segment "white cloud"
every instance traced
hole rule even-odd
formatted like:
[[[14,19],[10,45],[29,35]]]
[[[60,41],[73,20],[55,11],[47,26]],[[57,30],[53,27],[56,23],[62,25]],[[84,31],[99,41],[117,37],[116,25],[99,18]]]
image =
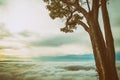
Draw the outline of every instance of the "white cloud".
[[[0,42],[0,46],[13,48],[22,48],[22,47],[26,45],[18,42],[14,42],[2,40]]]
[[[30,48],[30,52],[29,56],[33,57],[34,56],[50,56],[54,55],[58,56],[60,55],[64,55],[77,54],[75,55],[82,54],[88,54],[93,51],[92,50],[92,49],[83,45],[73,44],[69,44],[71,45],[65,45],[57,47],[52,47],[44,46],[46,47],[41,46],[37,47],[32,47]]]

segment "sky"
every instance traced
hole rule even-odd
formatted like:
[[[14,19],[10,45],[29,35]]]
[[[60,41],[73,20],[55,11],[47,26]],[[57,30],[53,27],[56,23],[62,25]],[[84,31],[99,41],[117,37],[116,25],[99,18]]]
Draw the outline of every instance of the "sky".
[[[61,55],[80,54],[87,54],[92,53],[91,43],[88,35],[87,32],[85,32],[83,28],[79,26],[79,28],[73,33],[67,33],[67,34],[60,31],[60,27],[64,27],[64,20],[57,19],[53,20],[50,18],[47,10],[45,6],[46,4],[41,1],[43,0],[0,0],[0,55],[2,56],[6,55],[6,56],[25,57],[45,56],[51,56],[53,55],[57,56]],[[120,51],[120,38],[119,34],[120,30],[120,8],[119,10],[120,4],[119,6],[120,1],[118,0],[111,1],[113,0],[111,0],[108,5],[109,13],[111,21],[112,28],[113,34],[115,41],[115,47],[116,51]]]

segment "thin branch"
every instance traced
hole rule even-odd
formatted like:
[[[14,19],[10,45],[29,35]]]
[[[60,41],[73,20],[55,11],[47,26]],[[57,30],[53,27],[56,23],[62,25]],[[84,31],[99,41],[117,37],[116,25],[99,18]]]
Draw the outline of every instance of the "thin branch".
[[[89,28],[83,21],[79,20],[74,20],[70,22],[65,22],[68,24],[65,26],[71,25],[75,23],[76,23],[82,26],[85,30],[85,31],[89,32]]]
[[[82,21],[78,21],[79,26],[80,24],[89,34],[89,27]]]
[[[66,28],[68,28],[69,25],[72,25],[76,23],[80,25],[85,29],[85,31],[89,32],[89,27],[85,23],[79,20],[72,20],[72,21],[70,21],[73,16],[73,15],[75,11],[78,11],[81,12],[85,16],[85,18],[88,18],[88,12],[82,7],[79,4],[79,0],[75,0],[75,2],[71,2],[66,0],[61,0],[63,3],[66,3],[68,6],[74,6],[76,10],[72,11],[69,17],[67,18],[67,21],[66,21]],[[70,22],[69,21],[70,21]]]
[[[71,12],[70,16],[67,18],[67,22],[70,22],[68,21],[72,18],[73,14],[76,10],[72,11],[74,12]]]
[[[66,0],[60,0],[64,3],[65,3],[70,6],[74,6],[78,11],[82,13],[85,17],[86,19],[88,17],[88,13],[84,8],[79,5],[79,0],[76,0],[73,2]]]
[[[79,2],[77,3],[75,3],[74,7],[86,17],[84,18],[88,18],[88,12],[81,6],[80,6]]]
[[[89,2],[90,1],[86,0],[88,8],[89,13],[90,11],[90,7]]]

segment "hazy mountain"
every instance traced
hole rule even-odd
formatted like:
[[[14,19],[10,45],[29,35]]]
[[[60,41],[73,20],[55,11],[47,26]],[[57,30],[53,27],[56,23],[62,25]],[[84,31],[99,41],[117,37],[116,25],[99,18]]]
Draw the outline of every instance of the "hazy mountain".
[[[94,58],[93,54],[86,54],[82,55],[71,55],[57,56],[46,56],[38,57],[34,57],[33,60],[40,61],[93,61],[94,59]],[[117,52],[116,55],[116,60],[120,60],[120,52]]]
[[[9,56],[5,56],[5,59],[1,59],[0,62],[2,61],[11,62],[16,61],[14,62],[19,61],[19,62],[22,61],[94,61],[94,57],[93,54],[85,54],[81,55],[68,55],[54,56],[41,56],[29,58],[25,58],[15,57]],[[116,61],[120,61],[120,52],[116,52]]]

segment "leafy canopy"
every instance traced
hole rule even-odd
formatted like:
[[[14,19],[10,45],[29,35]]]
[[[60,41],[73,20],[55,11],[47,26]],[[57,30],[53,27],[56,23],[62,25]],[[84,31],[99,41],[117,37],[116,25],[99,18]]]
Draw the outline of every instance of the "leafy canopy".
[[[84,21],[82,21],[84,17],[84,16],[81,12],[81,11],[83,8],[84,14],[85,12],[84,8],[80,7],[82,6],[82,4],[87,4],[85,2],[77,0],[42,0],[47,3],[47,6],[46,6],[49,11],[49,14],[52,19],[61,18],[65,18],[66,22],[65,23],[65,27],[61,28],[61,31],[68,33],[66,32],[73,32],[75,28],[76,30],[77,26],[76,28],[77,25],[82,25],[87,32],[87,30],[88,28],[86,24],[82,22]],[[80,8],[81,8],[81,10],[79,9]]]

